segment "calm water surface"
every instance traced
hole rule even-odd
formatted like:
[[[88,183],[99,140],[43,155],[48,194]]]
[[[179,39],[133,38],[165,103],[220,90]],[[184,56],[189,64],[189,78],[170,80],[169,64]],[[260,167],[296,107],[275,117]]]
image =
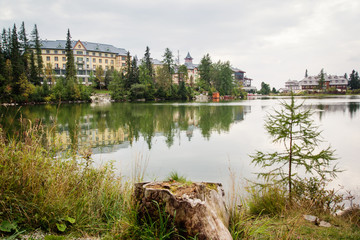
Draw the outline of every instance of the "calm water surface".
[[[79,104],[75,105],[48,105],[26,106],[19,108],[0,107],[1,120],[4,126],[11,124],[11,128],[3,127],[10,131],[15,131],[19,114],[34,121],[38,119],[48,125],[56,124],[57,134],[69,148],[86,147],[92,147],[94,163],[100,165],[112,160],[114,165],[121,174],[129,177],[140,161],[147,162],[145,180],[163,179],[172,171],[176,171],[194,181],[210,181],[221,182],[226,185],[229,181],[229,167],[241,178],[254,179],[254,174],[258,169],[250,164],[251,160],[249,156],[257,150],[272,151],[280,146],[273,145],[264,128],[264,120],[267,114],[279,107],[279,97],[269,99],[254,99],[232,102],[202,103],[113,103],[106,105]],[[311,108],[315,111],[313,118],[323,131],[322,136],[327,141],[325,145],[331,145],[336,151],[340,168],[347,170],[338,175],[332,186],[342,185],[359,193],[360,179],[360,161],[359,157],[360,141],[360,96],[344,96],[342,97],[316,99],[311,97],[305,100],[304,108]],[[297,99],[300,103],[305,99]]]

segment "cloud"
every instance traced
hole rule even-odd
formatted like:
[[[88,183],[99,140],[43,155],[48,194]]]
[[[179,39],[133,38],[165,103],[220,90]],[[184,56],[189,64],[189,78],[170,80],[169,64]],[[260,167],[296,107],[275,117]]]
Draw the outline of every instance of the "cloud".
[[[65,39],[67,28],[70,28],[73,39],[107,43],[130,50],[132,54],[143,56],[146,45],[150,47],[152,56],[160,59],[167,46],[177,55],[178,50],[182,59],[190,50],[195,62],[199,62],[202,56],[209,53],[214,61],[220,60],[224,61],[229,60],[233,65],[246,71],[248,76],[254,78],[254,84],[259,87],[262,81],[270,83],[271,87],[284,87],[284,82],[289,79],[301,79],[307,67],[311,73],[317,74],[323,66],[327,72],[333,74],[343,74],[350,71],[358,65],[360,31],[358,22],[360,22],[360,2],[356,0],[305,0],[301,1],[293,0],[284,1],[280,0],[222,0],[199,0],[195,1],[185,0],[179,1],[157,0],[150,1],[140,0],[127,1],[105,0],[100,2],[92,0],[87,1],[81,0],[77,1],[63,0],[54,1],[40,0],[5,0],[0,5],[0,22],[3,27],[11,27],[14,22],[18,25],[24,20],[28,28],[33,27],[36,22],[42,38],[53,39]]]

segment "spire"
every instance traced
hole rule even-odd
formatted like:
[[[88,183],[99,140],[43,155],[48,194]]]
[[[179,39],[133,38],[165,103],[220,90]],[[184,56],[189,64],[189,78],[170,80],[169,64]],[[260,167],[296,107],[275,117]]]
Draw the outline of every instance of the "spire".
[[[192,65],[192,62],[193,58],[191,56],[189,52],[188,53],[185,59],[185,63],[191,63]]]
[[[186,58],[184,59],[187,60],[192,60],[193,59],[188,51]]]

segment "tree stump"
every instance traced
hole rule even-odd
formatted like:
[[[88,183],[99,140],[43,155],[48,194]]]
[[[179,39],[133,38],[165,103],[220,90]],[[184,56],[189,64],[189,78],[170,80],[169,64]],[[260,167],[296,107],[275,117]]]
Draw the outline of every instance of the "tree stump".
[[[225,196],[221,183],[181,183],[173,181],[167,181],[165,182],[144,182],[135,184],[135,198],[139,205],[139,215],[147,213],[152,217],[158,216],[159,212],[154,203],[155,200],[159,205],[164,206],[165,212],[171,216],[174,221],[176,226],[187,231],[188,236],[195,236],[201,240],[226,240],[233,239],[228,229],[229,221],[229,214],[225,202],[224,196]]]

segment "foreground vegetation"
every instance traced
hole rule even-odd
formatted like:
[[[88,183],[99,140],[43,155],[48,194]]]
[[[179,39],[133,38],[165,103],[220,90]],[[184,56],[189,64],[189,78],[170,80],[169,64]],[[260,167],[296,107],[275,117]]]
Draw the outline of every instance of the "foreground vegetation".
[[[137,207],[132,199],[133,183],[141,180],[143,173],[136,168],[132,179],[124,179],[116,174],[111,164],[95,168],[91,165],[91,151],[66,152],[51,136],[51,130],[46,130],[39,124],[23,120],[22,128],[17,137],[6,136],[0,129],[0,236],[9,239],[18,239],[37,231],[47,234],[46,239],[64,239],[86,237],[105,239],[182,239],[181,230],[174,226],[163,210],[159,209],[161,220],[137,218]],[[335,192],[325,190],[325,183],[312,180],[304,184],[303,189],[294,189],[294,203],[291,207],[287,203],[287,194],[285,189],[261,189],[249,188],[250,195],[249,199],[240,199],[238,188],[233,187],[229,194],[231,217],[230,231],[235,239],[360,239],[359,220],[359,211],[341,218],[332,215],[341,199]],[[334,225],[330,228],[322,228],[304,221],[301,215],[312,213]],[[175,180],[184,181],[187,180],[174,172],[170,177]],[[44,239],[34,235],[31,239]]]

